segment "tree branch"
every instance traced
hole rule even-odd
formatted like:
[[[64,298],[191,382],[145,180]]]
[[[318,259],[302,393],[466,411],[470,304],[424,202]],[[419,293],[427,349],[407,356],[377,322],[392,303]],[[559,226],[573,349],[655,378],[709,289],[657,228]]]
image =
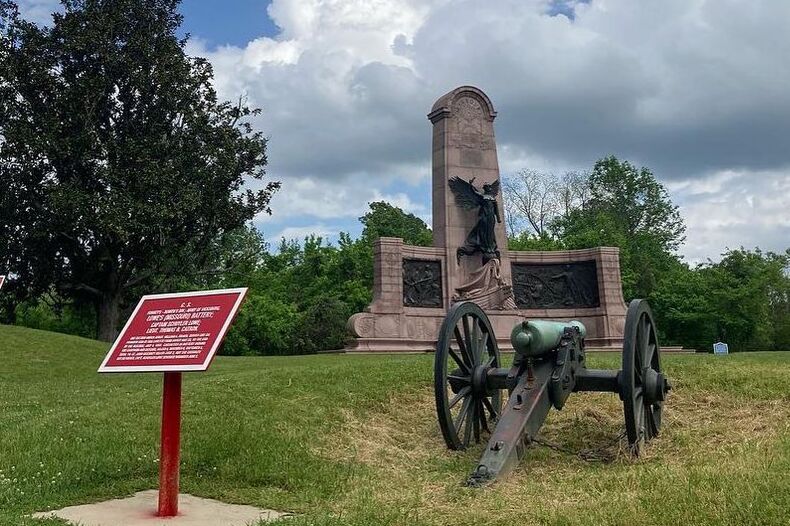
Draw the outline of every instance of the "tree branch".
[[[87,292],[100,298],[103,294],[100,290],[88,285],[83,283],[80,283],[73,286],[74,290],[79,290]]]

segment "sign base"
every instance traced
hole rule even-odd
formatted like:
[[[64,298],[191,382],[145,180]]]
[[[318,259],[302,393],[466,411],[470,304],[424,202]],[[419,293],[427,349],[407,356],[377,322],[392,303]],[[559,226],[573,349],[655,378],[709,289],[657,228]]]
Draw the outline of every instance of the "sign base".
[[[180,494],[180,513],[177,517],[164,518],[155,516],[158,496],[158,490],[148,490],[137,493],[131,497],[91,504],[68,507],[58,510],[32,514],[35,519],[46,519],[54,516],[82,526],[105,526],[109,524],[116,526],[243,526],[255,524],[259,521],[272,521],[292,514],[245,505],[229,504],[214,500],[201,498],[186,494]]]

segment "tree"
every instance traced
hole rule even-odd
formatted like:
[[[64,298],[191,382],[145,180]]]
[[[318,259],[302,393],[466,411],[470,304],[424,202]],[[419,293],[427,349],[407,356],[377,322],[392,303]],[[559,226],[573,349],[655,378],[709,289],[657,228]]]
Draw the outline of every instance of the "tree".
[[[98,337],[110,341],[117,332],[120,311],[132,299],[130,291],[216,271],[225,237],[268,208],[269,199],[280,183],[256,184],[256,191],[245,187],[245,180],[263,180],[266,161],[266,139],[252,128],[248,118],[257,113],[240,100],[236,105],[219,101],[212,85],[213,73],[207,60],[185,55],[185,40],[175,36],[182,17],[177,13],[178,0],[63,0],[63,14],[55,14],[51,27],[38,27],[21,19],[11,1],[0,4],[0,156],[0,178],[6,186],[0,212],[0,225],[10,234],[8,242],[0,246],[0,259],[10,262],[10,270],[31,296],[52,289],[66,298],[95,305],[98,315]]]
[[[766,349],[775,348],[784,343],[775,336],[787,331],[787,314],[790,301],[790,259],[789,254],[764,253],[758,249],[751,251],[742,249],[726,251],[720,262],[706,266],[701,270],[710,284],[710,311],[716,314],[715,332],[717,339],[732,342],[739,346]]]
[[[503,180],[503,195],[506,212],[506,221],[509,237],[514,238],[523,235],[546,239],[550,237],[550,226],[557,218],[566,216],[574,209],[584,205],[588,197],[588,174],[577,172],[568,172],[561,176],[551,172],[540,172],[535,170],[525,169]]]
[[[589,198],[583,205],[560,217],[552,225],[552,229],[566,248],[584,248],[596,246],[616,246],[620,248],[621,264],[625,298],[649,297],[656,284],[658,274],[677,260],[675,252],[684,240],[685,226],[677,208],[671,201],[665,188],[655,178],[651,171],[644,167],[638,169],[628,162],[611,156],[597,161],[589,179]]]
[[[355,275],[371,290],[373,285],[373,244],[379,237],[390,237],[401,238],[405,244],[419,246],[431,246],[433,242],[433,234],[423,220],[413,214],[405,212],[400,208],[383,201],[369,203],[369,212],[359,218],[364,228],[358,241],[352,242],[349,237],[341,238],[340,246],[342,254],[346,255],[347,264],[352,265],[355,271]]]
[[[402,238],[405,244],[421,246],[432,246],[432,233],[423,220],[418,217],[384,201],[369,203],[370,211],[358,219],[363,224],[362,241],[370,244],[380,237],[395,237]]]
[[[661,249],[672,251],[677,250],[684,240],[685,226],[676,206],[672,203],[666,190],[655,178],[651,171],[645,167],[638,169],[626,161],[619,161],[614,155],[597,161],[590,177],[590,196],[589,209],[606,212],[619,218],[625,233],[629,236],[648,236],[660,244]]]
[[[711,302],[713,289],[719,286],[710,280],[703,267],[690,268],[687,264],[678,261],[659,275],[649,300],[659,328],[661,344],[681,345],[687,348],[704,349],[717,340],[717,323],[718,315]]]
[[[343,347],[349,336],[345,323],[351,315],[364,309],[372,300],[373,272],[373,242],[380,236],[401,237],[408,244],[429,245],[432,239],[431,232],[419,218],[385,202],[370,203],[370,209],[360,220],[363,225],[363,232],[359,239],[352,240],[348,234],[341,231],[337,245],[328,244],[319,236],[309,235],[300,242],[283,239],[274,253],[270,253],[263,246],[262,256],[255,269],[246,277],[245,282],[250,289],[247,302],[230,332],[223,350],[225,354],[302,354]]]
[[[709,262],[693,268],[681,263],[676,264],[669,272],[663,273],[651,298],[654,311],[659,318],[659,327],[668,341],[690,347],[710,350],[713,342],[720,340],[730,343],[732,351],[782,349],[790,330],[790,249],[784,254],[739,249],[726,251],[718,263]]]

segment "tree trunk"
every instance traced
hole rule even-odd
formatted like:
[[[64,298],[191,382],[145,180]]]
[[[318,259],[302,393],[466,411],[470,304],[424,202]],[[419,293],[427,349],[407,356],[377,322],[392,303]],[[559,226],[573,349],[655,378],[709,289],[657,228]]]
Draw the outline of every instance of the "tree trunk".
[[[99,300],[98,305],[97,336],[100,341],[113,342],[119,333],[118,328],[120,305],[120,298],[118,294],[104,293]]]

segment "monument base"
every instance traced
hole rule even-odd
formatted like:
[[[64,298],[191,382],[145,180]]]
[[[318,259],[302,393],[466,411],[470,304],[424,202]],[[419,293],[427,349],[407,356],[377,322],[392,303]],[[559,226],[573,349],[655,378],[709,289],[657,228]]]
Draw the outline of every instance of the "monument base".
[[[591,249],[557,251],[507,252],[507,259],[515,270],[514,286],[516,302],[526,302],[526,307],[501,310],[483,306],[492,323],[500,349],[506,352],[512,349],[508,338],[514,325],[526,319],[536,320],[581,321],[587,329],[586,345],[589,349],[621,351],[626,310],[621,291],[618,248],[600,247]],[[374,300],[365,312],[354,314],[348,321],[349,330],[355,338],[346,348],[346,352],[433,352],[447,310],[454,303],[452,295],[457,288],[451,286],[448,269],[456,261],[447,257],[441,248],[407,246],[399,238],[380,238],[374,245]],[[529,308],[536,302],[545,302],[546,308]]]
[[[414,353],[435,352],[437,339],[434,335],[438,333],[444,318],[444,313],[429,314],[417,313],[399,315],[400,322],[393,321],[387,325],[406,327],[407,336],[363,337],[356,337],[345,349],[348,353]],[[486,312],[492,324],[500,351],[505,352],[513,352],[509,337],[512,327],[526,319],[530,320],[541,319],[560,321],[582,321],[590,334],[594,329],[596,334],[602,333],[601,327],[608,322],[607,315],[591,312],[587,308],[573,313],[563,309],[555,311],[504,310]],[[622,351],[623,339],[621,335],[587,337],[585,341],[587,349],[591,351]],[[358,324],[375,325],[376,316],[370,313],[357,313],[349,321],[349,325],[354,326]]]

